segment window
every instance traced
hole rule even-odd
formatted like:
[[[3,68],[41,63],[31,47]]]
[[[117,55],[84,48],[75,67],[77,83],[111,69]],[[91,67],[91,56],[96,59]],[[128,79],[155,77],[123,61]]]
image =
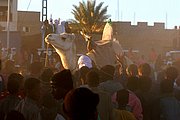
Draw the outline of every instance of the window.
[[[28,27],[23,27],[23,32],[30,32],[30,28]]]

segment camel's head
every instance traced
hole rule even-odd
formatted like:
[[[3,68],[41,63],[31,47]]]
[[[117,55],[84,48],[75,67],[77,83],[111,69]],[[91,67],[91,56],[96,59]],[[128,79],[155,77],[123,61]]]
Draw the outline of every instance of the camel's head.
[[[67,50],[71,48],[72,48],[72,47],[74,43],[75,35],[73,34],[63,33],[61,34],[51,34],[47,35],[47,37],[45,39],[46,43],[50,44],[56,48],[59,49],[63,50]]]

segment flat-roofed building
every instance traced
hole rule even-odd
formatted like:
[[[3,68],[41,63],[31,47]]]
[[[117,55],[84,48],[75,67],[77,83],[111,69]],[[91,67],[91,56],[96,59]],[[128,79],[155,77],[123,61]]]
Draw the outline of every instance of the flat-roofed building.
[[[7,29],[7,23],[8,7],[8,0],[0,0],[0,23],[1,29],[2,31],[6,31]],[[10,0],[10,21],[9,26],[10,26],[9,30],[12,31],[17,31],[17,0]]]

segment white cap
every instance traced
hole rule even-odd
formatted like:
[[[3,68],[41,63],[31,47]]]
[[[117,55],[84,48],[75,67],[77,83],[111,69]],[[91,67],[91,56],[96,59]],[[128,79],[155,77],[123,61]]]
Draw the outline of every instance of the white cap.
[[[79,69],[84,66],[87,66],[88,68],[92,68],[92,61],[88,56],[84,55],[83,55],[79,57],[78,62]]]

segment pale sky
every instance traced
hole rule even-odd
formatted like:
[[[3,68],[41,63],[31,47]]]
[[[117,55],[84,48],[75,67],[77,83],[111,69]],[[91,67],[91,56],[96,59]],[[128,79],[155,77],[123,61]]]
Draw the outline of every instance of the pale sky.
[[[113,21],[131,21],[131,24],[137,24],[137,22],[148,22],[148,25],[153,25],[155,21],[156,22],[163,22],[166,24],[167,28],[174,28],[174,26],[180,26],[180,0],[101,0],[96,0],[96,4],[101,3],[99,2],[104,2],[103,7],[107,6],[108,4],[108,10],[107,14],[111,15],[112,22]],[[81,0],[47,0],[48,2],[48,19],[52,13],[52,19],[56,19],[60,18],[61,20],[74,19],[72,14],[73,4],[75,5],[79,5],[79,1],[83,1]],[[42,10],[42,0],[18,0],[18,10],[29,11],[36,11],[41,12]],[[119,7],[118,6],[118,1],[119,1]],[[119,9],[119,13],[118,10],[118,8]]]

